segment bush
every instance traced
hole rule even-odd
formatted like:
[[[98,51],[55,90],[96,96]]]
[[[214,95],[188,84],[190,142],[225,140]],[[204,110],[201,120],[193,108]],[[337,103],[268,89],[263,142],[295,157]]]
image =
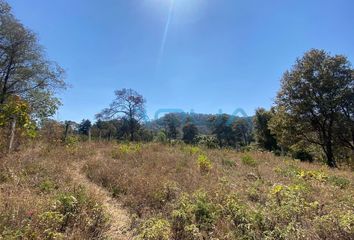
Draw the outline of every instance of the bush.
[[[218,217],[219,213],[217,205],[212,202],[205,191],[197,191],[191,197],[187,194],[182,195],[172,213],[173,225],[173,230],[175,239],[194,239],[193,237],[198,236],[202,233],[209,235],[214,227]]]
[[[112,158],[118,159],[123,155],[127,155],[141,152],[142,148],[142,146],[141,144],[137,144],[130,143],[126,144],[119,144],[118,149],[116,149],[112,150]]]
[[[42,181],[39,186],[41,192],[48,193],[52,192],[53,190],[58,188],[54,182],[48,179],[47,179],[43,181]]]
[[[144,223],[140,230],[140,233],[137,238],[139,240],[169,240],[171,236],[171,228],[170,224],[167,220],[163,219],[155,218],[151,218],[144,222]]]
[[[248,155],[244,155],[241,159],[242,163],[245,165],[252,166],[250,167],[255,167],[257,166],[257,162],[252,156]]]
[[[209,172],[212,168],[212,164],[210,160],[209,160],[207,156],[202,154],[198,156],[198,165],[201,173],[204,174]]]
[[[184,151],[191,155],[200,154],[202,154],[203,151],[198,147],[196,146],[186,146],[184,149]]]
[[[196,141],[199,146],[200,145],[204,146],[210,149],[214,149],[219,148],[219,143],[218,139],[215,136],[201,135],[196,138]]]
[[[341,177],[335,176],[332,176],[328,177],[328,182],[342,189],[346,188],[350,185],[350,181],[348,179]]]
[[[234,160],[230,159],[224,159],[223,157],[222,162],[222,164],[227,167],[232,167],[236,166],[236,162]]]

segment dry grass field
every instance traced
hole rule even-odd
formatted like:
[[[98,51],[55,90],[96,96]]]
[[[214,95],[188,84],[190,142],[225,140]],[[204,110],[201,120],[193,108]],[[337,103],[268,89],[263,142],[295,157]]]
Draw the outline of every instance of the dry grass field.
[[[305,163],[281,157],[276,157],[271,153],[255,151],[251,152],[236,152],[232,150],[214,150],[184,145],[165,145],[156,143],[138,144],[97,143],[91,144],[78,143],[67,146],[36,146],[0,159],[0,239],[145,239],[149,240],[180,239],[330,239],[354,239],[354,202],[353,173],[349,170],[330,169],[318,164]]]

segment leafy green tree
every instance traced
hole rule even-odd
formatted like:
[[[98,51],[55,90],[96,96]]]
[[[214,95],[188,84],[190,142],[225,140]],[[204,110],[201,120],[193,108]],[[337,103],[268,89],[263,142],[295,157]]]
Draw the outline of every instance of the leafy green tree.
[[[236,142],[240,144],[242,146],[246,146],[250,144],[252,140],[252,123],[249,119],[245,118],[240,118],[236,119],[232,126],[234,132],[236,136]]]
[[[354,89],[354,77],[353,70],[348,60],[345,56],[339,55],[332,56],[328,53],[322,50],[313,49],[306,53],[302,58],[298,59],[292,69],[284,73],[281,89],[278,94],[276,101],[276,117],[278,122],[283,122],[284,128],[273,129],[277,135],[281,135],[281,132],[292,132],[287,138],[294,138],[321,147],[325,155],[328,166],[333,167],[337,165],[335,154],[337,148],[345,147],[353,149],[353,131],[354,119],[353,115]]]
[[[63,80],[64,71],[56,63],[45,58],[45,54],[42,47],[39,44],[36,35],[30,30],[25,27],[12,15],[10,6],[4,1],[0,0],[0,90],[0,106],[5,103],[8,98],[13,95],[18,96],[29,104],[32,111],[39,110],[43,115],[43,108],[47,108],[47,103],[57,103],[57,99],[48,102],[48,100],[53,97],[57,89],[65,88],[65,83]],[[46,110],[47,115],[52,114],[54,111]]]
[[[170,140],[175,139],[177,139],[179,132],[179,130],[178,130],[181,124],[180,121],[175,114],[171,113],[164,116],[164,118],[165,130],[167,134],[167,138]]]
[[[84,118],[80,124],[79,123],[78,130],[79,134],[86,135],[88,136],[89,134],[90,128],[91,130],[92,125],[90,120],[86,120]]]
[[[210,118],[210,120],[212,132],[217,138],[220,145],[220,147],[235,147],[236,145],[236,136],[233,130],[232,125],[233,123],[230,116],[226,114],[220,114],[222,115],[217,115]]]
[[[162,143],[166,143],[167,141],[167,137],[164,131],[160,131],[156,134],[155,139],[155,141]]]
[[[277,141],[275,137],[271,132],[269,128],[269,121],[271,120],[272,116],[272,115],[271,111],[267,111],[262,108],[256,109],[256,113],[253,120],[254,126],[254,131],[255,139],[257,143],[260,147],[269,151],[273,151],[278,149]]]
[[[115,91],[115,98],[108,108],[105,109],[100,113],[96,115],[96,119],[104,119],[108,120],[116,117],[122,120],[124,125],[123,124],[123,129],[127,129],[129,133],[129,138],[131,141],[136,140],[136,134],[141,126],[140,123],[146,116],[145,111],[145,100],[142,95],[131,89],[123,89]]]
[[[196,142],[196,138],[198,135],[198,129],[195,124],[194,125],[191,121],[187,121],[184,127],[183,128],[183,137],[182,139],[185,143],[190,144],[194,144]]]
[[[0,114],[3,118],[7,118],[11,123],[10,143],[14,141],[15,131],[21,125],[16,116],[11,113],[13,115],[6,116],[4,115],[9,114],[8,107],[18,103],[16,99],[25,103],[27,107],[26,111],[31,121],[42,121],[51,116],[55,113],[60,103],[59,99],[54,96],[58,90],[66,87],[64,80],[64,71],[59,65],[52,61],[48,60],[42,46],[38,42],[37,36],[14,17],[11,11],[11,7],[3,0],[0,0]],[[28,124],[22,126],[26,130]],[[8,128],[7,124],[1,128]]]
[[[33,137],[36,135],[36,128],[35,123],[31,120],[30,115],[30,110],[27,102],[23,101],[23,100],[16,96],[12,96],[3,104],[0,113],[0,128],[10,128],[10,137],[8,149],[10,153],[13,148],[15,140],[15,135],[18,130],[28,136]]]

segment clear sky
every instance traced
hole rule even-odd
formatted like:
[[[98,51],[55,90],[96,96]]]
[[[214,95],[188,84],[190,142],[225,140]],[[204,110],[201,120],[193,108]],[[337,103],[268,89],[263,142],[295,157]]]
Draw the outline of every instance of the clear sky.
[[[221,108],[224,113],[231,113],[238,108],[243,108],[248,115],[252,115],[257,107],[270,107],[278,90],[283,72],[292,66],[296,58],[311,48],[322,48],[334,54],[344,54],[354,64],[354,0],[349,0],[7,0],[12,6],[15,14],[23,23],[38,34],[41,44],[45,46],[49,58],[58,62],[67,71],[67,82],[73,87],[60,94],[64,105],[56,117],[59,121],[68,119],[79,121],[84,118],[94,119],[94,115],[110,103],[115,89],[133,88],[147,98],[147,110],[150,117],[160,108],[174,108],[205,113],[217,113]]]

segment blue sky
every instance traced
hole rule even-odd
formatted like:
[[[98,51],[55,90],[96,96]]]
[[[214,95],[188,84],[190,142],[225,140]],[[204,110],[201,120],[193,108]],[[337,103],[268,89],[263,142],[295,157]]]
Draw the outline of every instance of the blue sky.
[[[16,16],[27,26],[38,34],[41,44],[45,46],[49,58],[58,62],[67,71],[67,81],[72,87],[59,95],[64,103],[56,117],[59,121],[69,119],[79,121],[84,118],[94,119],[94,115],[110,103],[115,89],[133,88],[147,98],[147,110],[150,117],[160,108],[174,108],[205,113],[218,113],[220,108],[224,113],[231,113],[238,108],[243,108],[248,115],[252,115],[257,107],[269,108],[272,104],[279,87],[282,74],[293,65],[295,59],[311,48],[322,48],[334,54],[344,54],[354,64],[354,0],[178,0],[9,0]],[[173,9],[169,4],[174,1]]]

